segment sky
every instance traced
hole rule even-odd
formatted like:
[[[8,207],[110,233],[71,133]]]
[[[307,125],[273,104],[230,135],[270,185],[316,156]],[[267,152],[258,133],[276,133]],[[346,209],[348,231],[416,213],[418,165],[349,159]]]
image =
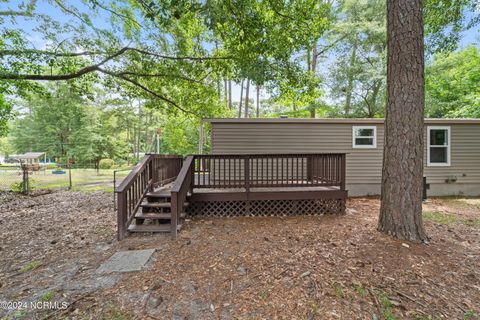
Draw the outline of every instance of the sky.
[[[40,49],[45,46],[45,42],[38,34],[33,31],[35,24],[31,19],[18,19],[17,21],[23,26],[21,27],[30,34],[29,39],[36,48]],[[480,46],[480,25],[464,32],[463,33],[459,45],[459,49],[472,45]],[[37,1],[37,12],[52,15],[58,22],[66,22],[68,18],[57,8],[53,7],[44,1]],[[0,1],[0,11],[17,10],[20,3],[28,3],[30,0],[16,0],[4,2]],[[104,16],[105,17],[95,17],[93,18],[98,27],[105,28],[109,27],[108,17]],[[239,101],[241,88],[239,84],[232,84],[232,101]],[[81,1],[75,0],[70,0],[65,2],[65,3],[85,8]],[[324,62],[325,65],[330,65],[334,60],[336,56],[330,55]],[[266,90],[261,90],[260,99],[268,98],[269,96]],[[254,99],[256,98],[255,88],[251,86],[250,97]],[[471,17],[476,13],[472,12],[466,12],[467,17]],[[477,9],[480,13],[480,1]]]

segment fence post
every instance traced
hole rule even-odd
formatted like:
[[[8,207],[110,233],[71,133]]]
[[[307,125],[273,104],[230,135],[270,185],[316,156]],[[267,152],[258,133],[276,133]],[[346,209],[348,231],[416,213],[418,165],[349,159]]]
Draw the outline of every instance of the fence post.
[[[28,165],[26,164],[22,164],[21,167],[22,167],[23,177],[23,194],[28,194],[29,181],[28,172]]]
[[[114,211],[115,213],[117,209],[116,198],[116,190],[115,192],[116,186],[116,174],[117,170],[114,170],[113,173],[113,195],[114,207]]]
[[[73,189],[72,188],[72,181],[71,168],[71,164],[68,164],[69,178],[69,190]]]

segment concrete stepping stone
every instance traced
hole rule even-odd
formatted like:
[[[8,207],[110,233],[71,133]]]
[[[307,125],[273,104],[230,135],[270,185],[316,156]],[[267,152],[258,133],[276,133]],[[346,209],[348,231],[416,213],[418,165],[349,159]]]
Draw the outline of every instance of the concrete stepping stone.
[[[126,272],[141,271],[155,251],[155,249],[147,249],[145,250],[135,250],[123,251],[117,252],[113,255],[96,270],[101,273],[108,272]]]

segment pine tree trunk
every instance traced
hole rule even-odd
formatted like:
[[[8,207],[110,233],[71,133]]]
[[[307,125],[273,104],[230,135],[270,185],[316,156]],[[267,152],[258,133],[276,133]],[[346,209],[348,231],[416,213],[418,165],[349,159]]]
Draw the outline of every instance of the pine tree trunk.
[[[250,79],[247,79],[246,93],[245,102],[245,110],[244,117],[247,118],[249,117],[249,113],[248,115],[249,109],[249,93],[250,83]]]
[[[311,68],[310,68],[313,75],[316,75],[317,62],[318,56],[317,47],[315,44],[312,49],[311,66]],[[310,118],[316,118],[316,102],[312,102],[310,105]]]
[[[258,84],[256,87],[256,117],[259,118],[260,114],[260,103],[259,99],[260,95],[260,87]]]
[[[232,109],[232,91],[231,80],[228,80],[228,103],[229,109]]]
[[[388,37],[387,80],[387,104],[385,124],[385,141],[383,161],[381,206],[378,230],[398,238],[418,242],[425,242],[428,238],[423,227],[422,214],[422,186],[424,143],[423,139],[424,121],[424,56],[422,4],[421,0],[387,0],[387,33]]]
[[[226,77],[224,80],[224,102],[227,108],[229,106],[228,97],[228,85]]]
[[[354,66],[356,62],[356,55],[357,47],[356,40],[353,45],[352,52],[349,63],[350,65],[348,71],[348,80],[346,92],[345,113],[347,117],[350,113],[351,107],[351,102],[353,93],[353,89],[354,73],[353,75]]]
[[[238,118],[241,118],[242,112],[242,105],[243,93],[244,81],[242,78],[241,85],[240,99],[238,113]]]

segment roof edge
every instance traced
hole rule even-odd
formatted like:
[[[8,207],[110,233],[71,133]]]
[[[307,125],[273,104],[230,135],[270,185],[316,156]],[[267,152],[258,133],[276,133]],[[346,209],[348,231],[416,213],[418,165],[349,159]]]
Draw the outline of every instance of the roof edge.
[[[384,118],[311,118],[208,118],[206,119],[202,119],[203,122],[216,123],[321,123],[344,124],[357,124],[359,123],[384,124]],[[425,124],[480,124],[480,119],[470,118],[425,118]]]

